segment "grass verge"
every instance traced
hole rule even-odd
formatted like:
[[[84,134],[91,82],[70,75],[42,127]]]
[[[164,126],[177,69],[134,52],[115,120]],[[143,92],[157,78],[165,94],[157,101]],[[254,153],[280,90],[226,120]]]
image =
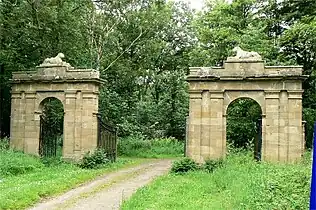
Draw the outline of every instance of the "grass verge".
[[[23,154],[10,151],[0,151],[0,159],[7,160],[12,158],[10,163],[10,161],[4,164],[4,161],[0,162],[0,209],[23,209],[47,197],[60,194],[85,182],[92,180],[98,176],[123,168],[129,167],[148,161],[144,159],[119,158],[117,162],[109,164],[101,168],[92,170],[82,169],[73,164],[65,163],[60,163],[47,166],[47,165],[42,164],[38,158]],[[7,169],[11,169],[10,173],[5,172]]]
[[[155,180],[152,184],[140,189],[134,194],[130,200],[123,202],[122,210],[143,209],[159,210],[168,209],[178,210],[189,209],[215,209],[217,210],[226,209],[308,209],[310,185],[311,164],[310,161],[305,161],[295,164],[279,164],[257,163],[252,160],[252,154],[246,153],[240,153],[229,156],[224,162],[223,167],[217,169],[212,173],[208,173],[204,171],[196,171],[187,173],[183,175],[168,174]]]

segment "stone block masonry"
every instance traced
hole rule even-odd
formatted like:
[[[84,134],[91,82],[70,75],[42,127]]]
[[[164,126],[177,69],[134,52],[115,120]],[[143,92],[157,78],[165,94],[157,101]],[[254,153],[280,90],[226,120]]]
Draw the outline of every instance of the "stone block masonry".
[[[39,155],[40,119],[42,112],[42,101],[51,97],[58,99],[62,102],[64,109],[64,116],[63,157],[67,159],[80,159],[86,152],[94,150],[97,146],[97,134],[98,130],[97,125],[98,101],[99,97],[99,86],[102,81],[98,71],[91,69],[75,69],[57,57],[50,60],[47,60],[33,71],[23,72],[14,72],[12,79],[12,97],[11,120],[11,147],[35,155]]]
[[[300,159],[304,151],[304,140],[302,114],[302,83],[306,76],[302,75],[302,67],[298,66],[265,66],[261,57],[256,58],[238,57],[229,57],[222,67],[194,67],[190,68],[190,75],[186,78],[189,83],[190,103],[190,108],[188,122],[186,155],[196,161],[201,163],[208,159],[213,159],[224,157],[226,153],[226,130],[227,108],[234,101],[239,98],[250,98],[254,100],[261,106],[262,114],[262,160],[274,162],[294,162]]]

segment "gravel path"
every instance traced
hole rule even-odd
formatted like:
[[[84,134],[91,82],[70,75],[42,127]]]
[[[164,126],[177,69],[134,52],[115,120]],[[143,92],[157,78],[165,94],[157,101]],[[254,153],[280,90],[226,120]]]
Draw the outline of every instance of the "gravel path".
[[[170,168],[172,160],[157,160],[149,163],[145,163],[132,168],[125,169],[112,173],[106,175],[88,184],[81,186],[53,199],[40,203],[29,209],[32,210],[40,210],[61,209],[74,210],[78,209],[101,210],[108,210],[119,209],[122,202],[127,199],[139,188],[144,186],[149,183],[155,178],[167,172]]]

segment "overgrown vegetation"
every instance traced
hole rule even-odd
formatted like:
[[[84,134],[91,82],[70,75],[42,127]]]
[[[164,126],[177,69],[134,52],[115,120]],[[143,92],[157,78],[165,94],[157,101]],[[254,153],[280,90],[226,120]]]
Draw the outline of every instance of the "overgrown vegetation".
[[[23,154],[23,153],[7,149],[8,141],[6,140],[0,140],[0,209],[22,209],[37,202],[44,197],[50,196],[64,192],[82,183],[93,179],[98,176],[116,169],[138,164],[145,160],[139,159],[118,159],[118,162],[104,164],[104,161],[97,157],[90,161],[89,160],[87,165],[84,160],[80,165],[85,165],[84,169],[75,164],[68,163],[63,161],[59,158],[45,158],[41,159],[35,156]],[[94,170],[88,169],[92,164],[93,161]],[[100,156],[98,152],[96,156]]]
[[[223,162],[217,162],[214,171],[214,162],[208,162],[206,167],[210,166],[212,173],[209,173],[205,170],[193,170],[179,176],[178,174],[172,173],[159,178],[149,185],[140,189],[134,194],[130,200],[124,202],[122,209],[135,209],[139,210],[146,209],[158,210],[163,209],[189,209],[214,209],[218,210],[235,209],[260,209],[264,210],[269,209],[308,209],[310,188],[310,181],[311,169],[310,154],[302,162],[295,164],[275,164],[258,162],[252,161],[253,154],[245,151],[229,155]],[[190,166],[195,165],[190,161]]]
[[[0,176],[5,176],[14,175],[12,176],[33,172],[38,169],[42,169],[44,166],[40,159],[37,158],[29,155],[25,155],[22,153],[9,150],[5,151],[1,151],[0,154]]]
[[[177,157],[180,157],[184,155],[184,142],[177,140],[173,138],[153,139],[151,140],[145,139],[142,137],[139,136],[135,137],[121,138],[118,144],[118,154],[121,156],[135,157],[152,158]]]

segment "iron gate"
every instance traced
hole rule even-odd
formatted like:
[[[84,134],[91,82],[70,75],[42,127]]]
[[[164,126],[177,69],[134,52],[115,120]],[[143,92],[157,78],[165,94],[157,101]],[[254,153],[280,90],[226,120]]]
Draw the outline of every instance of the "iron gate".
[[[39,155],[42,157],[55,157],[57,156],[58,138],[56,134],[55,135],[55,131],[47,120],[46,121],[43,115],[41,115],[40,118],[40,129],[39,148]]]
[[[116,161],[117,153],[117,128],[102,121],[101,116],[98,116],[98,136],[97,147],[104,150],[105,151],[108,158],[112,161]]]
[[[261,161],[262,151],[262,119],[259,119],[256,124],[257,130],[257,135],[256,139],[257,138],[255,142],[255,149],[254,154],[255,152],[254,156],[256,157],[254,157],[257,161]]]

